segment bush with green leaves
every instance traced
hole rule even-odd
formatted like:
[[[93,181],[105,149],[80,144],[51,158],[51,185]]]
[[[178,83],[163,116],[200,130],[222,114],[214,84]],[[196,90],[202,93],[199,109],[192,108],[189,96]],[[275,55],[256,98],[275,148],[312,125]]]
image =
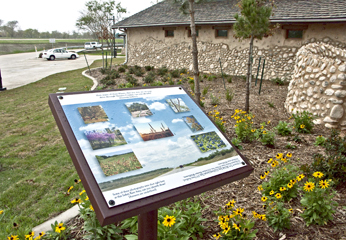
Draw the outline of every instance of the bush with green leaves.
[[[277,132],[279,135],[283,136],[287,136],[291,134],[292,130],[292,127],[291,129],[290,124],[285,121],[279,121],[278,125],[274,128]]]
[[[163,207],[158,210],[158,235],[157,239],[161,240],[176,239],[191,239],[196,240],[199,238],[203,238],[203,234],[205,230],[202,223],[207,220],[202,218],[202,212],[204,208],[201,206],[200,202],[197,197],[193,198],[189,198],[180,202],[176,202],[172,208]],[[125,239],[138,239],[137,235],[138,229],[138,217],[133,217],[128,219],[127,219],[122,222],[122,229],[128,229],[131,234],[129,235],[125,235]]]
[[[139,69],[135,69],[134,74],[139,77],[142,76],[143,76],[144,73],[142,71],[140,67]]]
[[[125,67],[119,67],[118,70],[120,73],[124,73],[126,71]]]
[[[149,72],[144,78],[144,82],[147,83],[153,83],[155,79],[155,75],[156,76],[154,72]]]
[[[262,143],[264,145],[270,147],[274,147],[275,143],[275,132],[273,131],[267,130],[266,127],[267,124],[264,121],[262,124],[261,122],[261,127],[255,131],[255,135],[256,139]],[[268,125],[270,122],[271,121],[268,121]]]
[[[254,117],[251,113],[247,113],[244,111],[237,109],[236,109],[234,114],[230,117],[233,118],[236,122],[236,124],[234,125],[237,138],[243,142],[252,142],[255,138],[255,134],[256,130],[254,129],[253,128],[253,121]]]
[[[287,202],[293,198],[297,197],[298,187],[297,183],[303,179],[305,175],[296,175],[299,171],[299,167],[288,163],[289,161],[289,157],[293,156],[289,152],[285,157],[282,153],[278,153],[275,159],[271,158],[267,161],[269,165],[270,163],[271,169],[263,173],[258,176],[262,179],[269,179],[263,182],[260,189],[263,189],[262,195],[266,197],[274,196],[275,194],[280,193],[282,196],[282,200]]]
[[[274,79],[269,80],[272,82],[278,85],[284,85],[284,81],[283,81],[278,77]]]
[[[178,69],[174,69],[176,70],[171,71],[171,76],[174,78],[179,78],[180,76],[179,70]]]
[[[122,231],[120,227],[116,224],[112,224],[102,227],[99,222],[97,218],[93,208],[85,193],[84,192],[83,194],[84,190],[81,195],[81,197],[85,198],[85,201],[84,199],[79,202],[78,202],[80,217],[84,220],[83,227],[84,231],[86,231],[86,234],[83,239],[98,240],[111,239],[118,240],[123,239],[121,235]]]
[[[209,87],[207,86],[203,88],[202,93],[204,95],[206,95],[208,93]]]
[[[237,138],[232,138],[231,142],[233,145],[234,146],[240,150],[244,149],[243,148],[240,144],[243,142]]]
[[[293,112],[292,116],[294,119],[294,126],[297,132],[302,133],[311,133],[312,130],[314,126],[313,119],[314,121],[314,118],[312,114],[310,112],[306,111],[300,112],[298,111],[294,114]]]
[[[218,97],[214,96],[211,92],[210,97],[211,101],[211,105],[216,106],[214,105],[218,105],[220,101]]]
[[[208,81],[212,81],[217,78],[216,77],[215,75],[209,75],[207,78]]]
[[[314,143],[315,146],[323,146],[325,144],[326,140],[326,138],[321,135],[320,134],[317,138],[316,136],[316,139]]]
[[[179,74],[186,74],[187,73],[187,69],[186,68],[182,68],[180,69],[179,70]]]
[[[113,79],[108,75],[109,76],[107,76],[100,81],[100,83],[101,83],[106,86],[114,85],[115,84],[115,80]]]
[[[244,213],[244,209],[240,207],[237,208],[235,207],[236,201],[233,199],[226,204],[223,209],[220,207],[218,211],[215,211],[218,217],[216,221],[221,228],[219,232],[213,235],[214,238],[219,239],[229,239],[236,240],[241,239],[246,240],[250,240],[256,237],[256,233],[258,232],[258,229],[253,229],[255,225],[255,221],[246,217]]]
[[[129,83],[133,85],[134,86],[136,86],[138,81],[138,80],[131,75],[130,74],[126,74],[125,80]]]
[[[144,67],[146,71],[150,71],[154,69],[154,67],[152,66],[146,66]]]
[[[227,89],[226,92],[226,100],[230,102],[232,101],[234,97],[234,93],[233,90],[229,89]]]
[[[333,215],[338,205],[333,199],[337,192],[330,187],[333,183],[331,179],[327,179],[323,180],[324,175],[321,171],[313,173],[313,178],[309,178],[302,189],[304,193],[300,202],[304,208],[303,214],[302,212],[301,215],[305,221],[307,226],[312,225],[310,224],[326,225],[328,221],[333,219]]]
[[[272,227],[275,233],[277,230],[281,231],[285,229],[290,229],[291,221],[290,223],[291,214],[289,210],[290,209],[285,208],[285,207],[284,203],[280,201],[277,197],[270,197],[269,199],[268,197],[268,202],[273,202],[273,204],[272,205],[266,204],[266,215],[268,226]]]
[[[168,70],[166,66],[164,66],[160,67],[157,71],[157,73],[159,76],[163,76],[167,74],[168,72]]]
[[[330,137],[327,138],[322,146],[324,147],[326,153],[322,154],[318,153],[313,155],[313,160],[312,164],[308,165],[306,164],[301,167],[305,172],[310,173],[313,171],[319,171],[325,173],[326,177],[333,180],[336,184],[346,183],[346,136],[340,138],[340,132],[332,128]]]
[[[232,83],[232,76],[231,76],[227,78],[228,83]]]

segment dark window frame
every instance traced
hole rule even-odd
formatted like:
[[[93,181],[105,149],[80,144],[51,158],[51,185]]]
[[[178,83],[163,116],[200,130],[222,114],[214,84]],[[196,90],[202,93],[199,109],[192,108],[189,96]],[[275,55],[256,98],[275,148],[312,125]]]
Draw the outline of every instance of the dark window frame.
[[[215,38],[228,38],[229,33],[228,35],[228,29],[215,29]],[[219,34],[223,31],[226,31],[226,36],[222,35]]]
[[[174,37],[174,30],[165,30],[165,37]]]
[[[286,29],[286,39],[303,39],[303,29]]]

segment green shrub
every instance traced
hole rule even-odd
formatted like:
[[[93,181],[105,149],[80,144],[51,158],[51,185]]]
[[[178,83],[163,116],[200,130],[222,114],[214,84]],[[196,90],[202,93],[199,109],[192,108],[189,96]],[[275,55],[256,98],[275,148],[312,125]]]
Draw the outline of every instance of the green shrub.
[[[120,73],[123,73],[127,70],[123,67],[119,67],[118,70]]]
[[[320,135],[317,137],[316,138],[314,145],[317,146],[321,146],[319,145],[323,146],[325,144],[326,140],[326,138],[325,138],[321,135]]]
[[[292,116],[294,119],[294,126],[297,132],[298,131],[300,133],[311,133],[312,129],[314,126],[313,120],[313,116],[310,112],[306,111],[300,112],[296,111],[298,112],[296,114],[292,114]]]
[[[131,75],[129,74],[127,74],[125,78],[127,82],[133,85],[134,86],[136,86],[138,81],[138,80]]]
[[[174,78],[179,78],[180,76],[179,70],[178,69],[174,69],[176,70],[171,71],[171,76]]]
[[[157,81],[151,84],[153,86],[163,86],[164,85],[163,82],[159,81]]]
[[[149,72],[144,78],[144,82],[147,83],[153,83],[155,79],[155,73],[153,72]]]
[[[202,93],[204,95],[206,95],[208,92],[209,87],[204,87]]]
[[[292,128],[288,125],[290,124],[284,121],[279,121],[278,125],[273,129],[276,129],[277,133],[282,136],[287,136],[291,134],[292,130]]]
[[[232,138],[231,142],[234,146],[240,150],[244,149],[243,148],[240,144],[242,141],[240,139],[236,138]]]
[[[231,76],[227,78],[228,83],[232,83],[232,76]]]
[[[146,66],[144,67],[146,71],[150,71],[154,69],[154,67],[152,66]]]
[[[186,74],[187,73],[187,69],[186,68],[182,68],[180,69],[179,70],[179,74]]]
[[[193,83],[191,83],[190,86],[192,92],[195,92],[195,87]]]
[[[340,132],[337,130],[333,129],[330,136],[326,139],[324,144],[322,145],[325,150],[325,155],[319,153],[313,155],[313,163],[310,165],[303,165],[302,168],[305,172],[310,173],[313,171],[319,171],[325,173],[326,178],[333,179],[336,184],[346,183],[346,136],[342,137],[339,136]]]
[[[207,79],[208,81],[212,81],[217,77],[214,75],[209,75]]]
[[[235,127],[235,131],[238,139],[242,141],[243,142],[252,142],[255,138],[255,134],[256,130],[254,129],[253,128],[253,115],[250,113],[248,114],[244,111],[237,109],[236,109],[234,114],[230,117],[233,118],[236,122]]]
[[[157,71],[157,74],[161,76],[163,76],[167,74],[168,72],[168,70],[166,66],[162,66],[164,67],[160,67]]]
[[[330,179],[322,180],[319,178],[323,177],[323,173],[319,172],[316,172],[313,174],[314,178],[310,178],[305,184],[303,188],[304,192],[301,201],[300,201],[305,210],[301,213],[301,217],[305,220],[307,226],[312,224],[325,225],[329,222],[328,221],[333,219],[333,215],[336,211],[336,207],[338,206],[337,202],[332,200],[337,192],[330,187],[333,183]]]
[[[139,77],[143,76],[144,73],[143,73],[141,68],[137,68],[139,69],[135,69],[134,74]]]
[[[210,94],[211,104],[214,106],[219,104],[219,98],[215,97],[212,93]]]
[[[291,216],[290,211],[286,208],[284,207],[284,203],[279,201],[278,201],[272,197],[274,204],[273,203],[270,207],[268,203],[267,205],[266,210],[266,215],[267,221],[269,226],[273,228],[274,232],[278,231],[277,230],[281,231],[285,229],[290,229],[291,222],[290,221]]]
[[[226,100],[230,102],[233,100],[234,96],[234,92],[231,90],[227,89],[226,92]]]
[[[274,79],[269,80],[272,82],[278,85],[284,85],[284,81],[283,81],[279,78],[278,77]]]

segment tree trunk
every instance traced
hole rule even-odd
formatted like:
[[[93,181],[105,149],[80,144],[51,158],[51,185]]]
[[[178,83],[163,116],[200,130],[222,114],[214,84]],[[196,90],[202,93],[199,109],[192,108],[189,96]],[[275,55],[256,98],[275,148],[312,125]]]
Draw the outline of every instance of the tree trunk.
[[[191,19],[191,23],[190,27],[191,29],[192,49],[193,66],[194,70],[194,81],[196,101],[200,104],[200,98],[201,92],[200,94],[199,78],[198,59],[198,54],[196,38],[196,32],[194,16],[194,0],[189,0],[190,15]]]
[[[252,34],[250,41],[249,55],[248,60],[247,80],[246,83],[246,92],[245,107],[245,111],[248,112],[249,112],[249,106],[250,90],[250,86],[252,79],[252,60],[253,46],[253,42],[254,38]]]

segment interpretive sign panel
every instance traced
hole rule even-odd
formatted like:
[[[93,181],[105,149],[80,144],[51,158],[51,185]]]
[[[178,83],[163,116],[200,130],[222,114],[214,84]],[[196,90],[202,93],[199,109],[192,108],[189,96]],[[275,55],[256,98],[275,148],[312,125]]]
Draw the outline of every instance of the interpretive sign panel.
[[[105,225],[117,220],[148,211],[184,198],[206,191],[249,175],[253,169],[245,158],[239,154],[229,141],[182,87],[172,86],[166,87],[123,89],[107,91],[55,94],[51,94],[49,98],[49,104],[74,163],[101,223]]]

